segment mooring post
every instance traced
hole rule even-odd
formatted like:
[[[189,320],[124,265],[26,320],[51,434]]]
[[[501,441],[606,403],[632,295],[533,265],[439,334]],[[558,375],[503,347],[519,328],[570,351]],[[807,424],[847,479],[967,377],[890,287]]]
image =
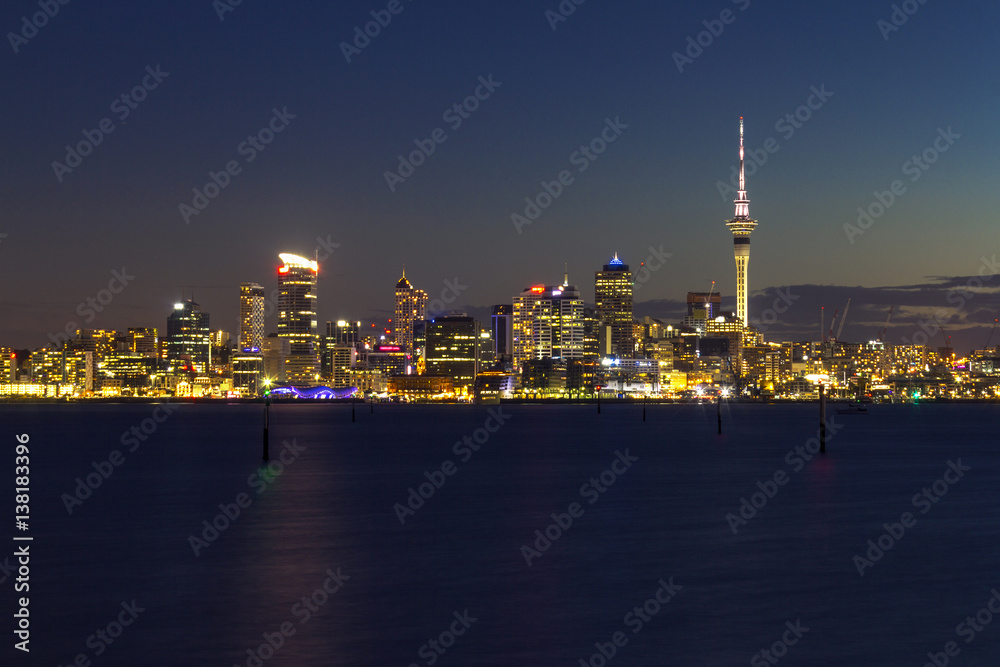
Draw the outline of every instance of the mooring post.
[[[718,434],[722,435],[722,426],[721,407],[721,403],[722,395],[720,391],[717,401],[717,420]]]
[[[356,421],[355,410],[356,397],[353,393],[352,396],[352,423]]]
[[[263,435],[263,450],[262,457],[265,462],[269,461],[269,418],[270,396],[266,394],[264,404],[265,409],[264,412]]]
[[[820,453],[825,453],[826,449],[826,406],[824,386],[821,382],[819,389],[820,417],[820,425],[819,429],[820,435]]]
[[[601,414],[600,390],[600,388],[599,387],[597,390],[597,414]]]

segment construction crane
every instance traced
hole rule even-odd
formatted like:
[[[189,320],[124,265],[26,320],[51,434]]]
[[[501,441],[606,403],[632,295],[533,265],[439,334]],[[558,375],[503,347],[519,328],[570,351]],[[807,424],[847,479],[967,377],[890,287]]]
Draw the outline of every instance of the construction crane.
[[[837,330],[836,337],[837,341],[841,339],[841,335],[847,315],[851,301],[851,298],[849,297],[843,314],[841,318],[840,323]]]
[[[992,327],[986,342],[984,349],[988,349],[995,330],[998,322],[998,318],[995,318],[993,327]]]
[[[945,328],[942,323],[940,328],[942,335],[942,339],[944,340],[945,344],[944,350],[946,351],[951,350],[951,336],[946,334]],[[953,359],[954,356],[953,350],[950,354]]]
[[[827,335],[825,340],[832,340],[833,338],[834,331],[839,313],[839,309],[836,309]]]
[[[880,362],[880,373],[883,379],[886,377],[886,368],[889,358],[889,350],[885,343],[885,337],[887,333],[887,329],[893,310],[894,306],[890,306],[890,308],[883,326],[878,332],[877,341],[882,344],[882,352]]]
[[[877,339],[880,342],[884,342],[884,339],[887,332],[887,328],[893,311],[894,306],[890,306],[889,312],[883,326],[879,331]]]

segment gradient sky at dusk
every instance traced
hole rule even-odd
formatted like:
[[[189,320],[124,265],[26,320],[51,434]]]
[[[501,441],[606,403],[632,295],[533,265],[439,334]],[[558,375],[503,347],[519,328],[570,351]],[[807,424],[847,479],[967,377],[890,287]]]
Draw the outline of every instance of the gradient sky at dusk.
[[[545,14],[559,2],[459,3],[402,0],[403,10],[348,64],[339,46],[389,2],[283,3],[245,0],[221,20],[211,0],[180,3],[155,1],[140,3],[68,3],[15,54],[8,37],[1,46],[6,121],[1,131],[0,346],[39,348],[70,320],[90,328],[164,327],[173,303],[192,289],[216,328],[237,330],[238,283],[252,279],[273,290],[279,251],[312,256],[320,238],[340,245],[321,266],[318,319],[385,319],[392,308],[392,291],[404,263],[411,282],[436,298],[450,280],[467,286],[454,306],[478,315],[532,284],[561,282],[564,262],[587,302],[593,302],[593,273],[616,251],[635,270],[655,246],[673,255],[636,293],[636,312],[674,320],[687,291],[707,291],[713,279],[731,305],[736,283],[731,234],[723,223],[733,215],[732,195],[719,195],[737,160],[739,116],[745,117],[747,149],[758,149],[772,136],[779,148],[748,180],[751,215],[758,220],[750,261],[751,317],[771,305],[774,287],[791,285],[795,303],[766,334],[769,339],[818,337],[820,305],[831,313],[853,297],[845,339],[873,339],[891,304],[896,309],[890,341],[913,336],[919,319],[942,309],[960,350],[982,345],[997,310],[1000,270],[957,309],[947,290],[966,284],[997,251],[998,95],[996,4],[926,2],[885,40],[877,21],[891,19],[891,2],[767,3],[753,0],[677,3],[587,1],[553,31]],[[575,180],[534,223],[517,232],[510,217],[566,168]],[[188,225],[177,209],[232,159],[243,171]],[[449,137],[392,193],[383,174],[438,127]],[[116,127],[74,171],[58,180],[51,165],[106,117]],[[843,227],[898,178],[906,190],[870,228],[850,243]],[[89,324],[75,310],[123,267],[136,279]],[[608,117],[629,126],[582,174],[569,162],[572,152],[599,135]],[[122,122],[109,106],[157,65],[170,75]],[[250,164],[238,153],[239,144],[267,124],[275,107],[296,117]],[[736,18],[681,73],[672,57],[726,9]],[[441,116],[491,75],[501,86],[455,131]],[[902,169],[947,129],[960,136],[916,182]],[[809,99],[813,87],[833,93],[793,134],[775,124]],[[38,12],[37,2],[11,0],[0,9],[2,34],[20,30],[23,16]]]

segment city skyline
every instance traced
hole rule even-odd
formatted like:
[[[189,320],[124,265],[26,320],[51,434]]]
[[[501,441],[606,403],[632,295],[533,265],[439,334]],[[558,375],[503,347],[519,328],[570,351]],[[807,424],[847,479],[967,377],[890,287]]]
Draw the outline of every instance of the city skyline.
[[[865,342],[876,338],[891,307],[893,313],[888,323],[887,341],[905,345],[925,338],[929,347],[945,346],[947,337],[958,353],[980,348],[992,338],[997,311],[990,308],[989,296],[982,296],[977,303],[976,294],[988,294],[990,271],[1000,272],[1000,265],[992,257],[983,257],[980,266],[987,271],[978,275],[936,278],[934,283],[872,288],[818,285],[790,285],[750,290],[749,324],[758,328],[769,341],[821,341],[836,324],[848,333],[841,340]],[[244,282],[212,289],[230,292],[209,301],[191,292],[188,296],[167,300],[167,309],[158,319],[161,323],[118,318],[119,325],[102,325],[96,317],[88,322],[86,314],[101,311],[101,296],[94,296],[81,305],[84,316],[70,319],[60,328],[33,336],[27,344],[19,346],[0,339],[0,345],[11,348],[32,350],[71,338],[77,329],[124,330],[139,327],[152,328],[166,332],[161,326],[181,304],[193,303],[214,317],[214,322],[234,320],[211,327],[238,336],[242,328],[239,296]],[[443,279],[442,295],[453,294],[435,314],[464,313],[481,322],[488,322],[496,304],[472,305],[457,300],[466,287],[456,280]],[[671,323],[681,322],[686,312],[685,298],[635,301],[635,318],[652,317]],[[393,335],[394,309],[386,307],[366,309],[370,316],[359,318],[368,334],[388,328]],[[278,282],[266,282],[264,303],[271,305],[263,321],[265,335],[278,332]],[[354,314],[332,309],[317,298],[317,333],[321,323],[357,319]],[[721,313],[737,313],[737,295],[719,290],[717,280],[712,287],[722,298]],[[982,318],[971,335],[962,323],[970,314]],[[851,298],[852,315],[846,323],[834,321]],[[800,308],[799,301],[825,305],[825,315],[818,309]],[[923,306],[928,294],[936,295],[939,306]],[[583,301],[587,307],[597,306],[585,290]],[[858,293],[875,295],[874,303],[857,298]],[[232,311],[234,316],[222,318],[216,313]],[[323,268],[319,264],[318,282],[323,282]],[[641,277],[635,277],[633,286],[642,287]],[[621,262],[616,251],[608,260]],[[525,289],[545,281],[527,282]],[[504,303],[511,304],[517,295],[511,295]],[[319,314],[325,311],[339,314],[326,316]],[[917,314],[906,315],[907,307]],[[731,282],[737,282],[734,269]]]
[[[911,338],[928,316],[941,308],[960,348],[981,346],[994,322],[992,282],[958,309],[949,300],[948,286],[965,286],[992,257],[993,90],[969,82],[987,80],[994,8],[922,6],[895,26],[892,7],[858,2],[777,8],[742,0],[706,7],[581,5],[568,16],[552,20],[549,7],[426,7],[408,4],[362,48],[343,48],[380,8],[357,2],[303,8],[242,5],[230,12],[158,2],[122,8],[67,6],[32,38],[8,51],[11,89],[38,90],[35,96],[12,96],[0,190],[10,213],[0,225],[0,262],[7,268],[0,341],[22,349],[71,322],[103,329],[155,323],[190,291],[223,324],[239,317],[226,295],[247,279],[275,289],[270,270],[273,248],[322,258],[325,282],[341,301],[322,299],[318,319],[386,320],[392,309],[379,295],[404,262],[432,300],[451,280],[468,286],[454,305],[482,315],[529,284],[556,284],[566,262],[573,276],[586,275],[616,250],[636,269],[648,256],[661,265],[635,294],[635,313],[666,317],[683,312],[686,291],[707,291],[714,279],[727,301],[736,297],[731,261],[721,249],[737,186],[731,124],[742,114],[747,128],[747,177],[753,182],[755,214],[767,224],[756,232],[749,310],[766,311],[781,286],[799,297],[771,330],[797,339],[819,329],[819,306],[831,313],[853,298],[844,336],[861,341],[874,336],[892,305],[891,336]],[[133,279],[86,323],[76,309],[108,286],[116,271]],[[141,23],[149,29],[110,55],[89,45]],[[30,6],[16,3],[0,10],[0,23],[14,33]],[[66,156],[100,128],[100,141],[86,156]],[[527,57],[513,59],[508,48],[512,34],[527,47]],[[263,40],[279,55],[264,64],[253,45]],[[32,268],[41,256],[60,269],[39,275]],[[530,202],[553,200],[530,221]]]

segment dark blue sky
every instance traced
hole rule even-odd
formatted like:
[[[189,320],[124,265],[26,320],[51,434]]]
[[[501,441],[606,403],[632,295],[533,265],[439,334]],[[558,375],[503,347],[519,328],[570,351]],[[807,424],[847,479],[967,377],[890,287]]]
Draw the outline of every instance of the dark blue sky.
[[[589,302],[593,300],[593,274],[615,251],[635,269],[658,247],[673,255],[637,292],[638,313],[673,317],[687,290],[707,291],[713,279],[726,298],[736,289],[731,235],[723,223],[733,215],[732,195],[719,193],[737,159],[738,118],[745,116],[747,149],[778,148],[748,180],[751,214],[759,221],[749,262],[751,291],[790,285],[802,296],[771,330],[795,338],[817,329],[820,304],[831,313],[853,297],[845,338],[871,339],[894,304],[895,342],[912,335],[920,318],[939,310],[967,346],[981,346],[998,301],[993,293],[978,293],[957,310],[946,289],[931,277],[973,276],[996,251],[998,109],[996,4],[928,2],[885,39],[877,21],[891,19],[892,2],[766,3],[756,0],[677,3],[587,1],[553,31],[545,13],[559,2],[466,3],[401,0],[402,11],[348,64],[340,46],[389,2],[283,3],[245,0],[221,20],[211,0],[104,4],[69,2],[15,53],[8,36],[1,47],[6,122],[1,132],[0,345],[38,347],[71,320],[88,327],[165,326],[166,315],[188,285],[218,328],[236,329],[238,282],[252,279],[273,288],[279,251],[312,255],[319,238],[338,244],[321,267],[319,319],[385,317],[403,263],[412,282],[435,297],[455,278],[466,287],[454,305],[470,311],[509,300],[528,284],[560,282],[564,263]],[[540,217],[518,233],[510,218],[565,169],[574,179]],[[383,174],[440,127],[448,138],[392,192]],[[107,117],[115,129],[60,182],[51,165]],[[178,209],[233,159],[240,173],[187,225]],[[136,278],[92,321],[84,322],[76,307],[99,292],[122,266]],[[844,228],[898,179],[902,194],[867,230],[849,240]],[[571,154],[600,134],[608,117],[629,126],[581,173]],[[157,67],[168,74],[123,121],[110,105]],[[500,84],[456,130],[442,116],[491,75]],[[250,163],[239,145],[270,122],[275,108],[295,116]],[[12,0],[0,10],[2,33],[21,32],[23,17],[40,11],[36,2]],[[673,54],[686,49],[708,22],[722,31],[679,73]],[[833,93],[797,127],[779,122],[809,100],[813,87]],[[905,165],[928,148],[937,160],[924,172]],[[751,317],[774,301],[769,291],[751,301]],[[950,128],[953,137],[936,157],[933,142]]]

